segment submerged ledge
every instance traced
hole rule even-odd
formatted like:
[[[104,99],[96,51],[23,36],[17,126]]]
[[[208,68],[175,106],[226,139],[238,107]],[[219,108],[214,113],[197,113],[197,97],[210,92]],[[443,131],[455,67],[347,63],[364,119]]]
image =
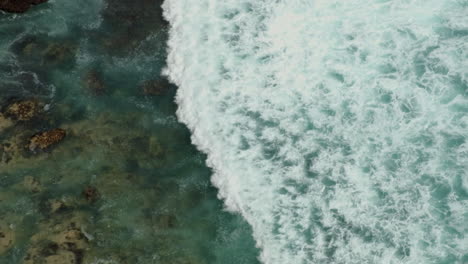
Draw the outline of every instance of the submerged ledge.
[[[47,2],[49,0],[0,0],[0,10],[11,13],[23,13],[27,11],[28,11],[31,6],[36,5]]]

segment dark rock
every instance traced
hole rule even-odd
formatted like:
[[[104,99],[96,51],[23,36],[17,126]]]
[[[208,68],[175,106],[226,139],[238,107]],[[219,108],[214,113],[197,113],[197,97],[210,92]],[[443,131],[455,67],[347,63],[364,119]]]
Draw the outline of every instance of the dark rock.
[[[0,10],[2,10],[6,12],[15,13],[23,13],[27,11],[32,5],[35,5],[43,3],[49,1],[47,0],[0,0]]]
[[[45,150],[54,145],[58,143],[64,139],[66,135],[66,131],[62,129],[58,128],[37,134],[31,137],[30,141],[28,146],[29,150],[34,151],[38,149],[41,150]]]
[[[58,250],[59,250],[59,245],[57,243],[53,242],[49,242],[42,248],[40,254],[43,256],[48,257],[46,256],[56,255]]]
[[[173,228],[176,226],[177,220],[176,222],[176,217],[172,215],[162,215],[158,217],[157,227],[164,229]]]
[[[93,203],[97,201],[99,199],[100,195],[98,191],[95,187],[89,186],[88,186],[84,189],[83,194],[88,202]]]
[[[95,71],[96,70],[91,70],[85,75],[83,79],[84,83],[88,89],[92,94],[97,95],[101,95],[105,93],[106,89],[106,88],[99,72]]]
[[[157,80],[150,80],[143,82],[142,87],[143,92],[146,96],[147,95],[157,96],[166,94],[171,88],[171,84],[165,79],[159,79]]]
[[[58,43],[59,42],[55,43],[52,43],[48,44],[47,48],[43,51],[43,56],[46,63],[56,65],[74,61],[76,47],[72,45],[69,43],[62,42]],[[28,52],[29,45],[28,47],[27,45],[24,51],[24,52]]]
[[[168,25],[161,15],[163,11],[161,7],[163,0],[150,0],[116,1],[106,0],[107,8],[103,10],[102,15],[104,20],[103,25],[107,30],[103,33],[99,32],[96,39],[100,39],[106,51],[118,56],[126,56],[131,52],[140,47],[147,41],[148,37],[161,31],[166,29]],[[150,45],[154,48],[156,45]]]

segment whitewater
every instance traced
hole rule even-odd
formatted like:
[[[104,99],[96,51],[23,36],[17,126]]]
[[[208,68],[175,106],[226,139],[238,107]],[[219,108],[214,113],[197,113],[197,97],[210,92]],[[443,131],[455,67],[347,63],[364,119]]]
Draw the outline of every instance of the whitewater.
[[[242,214],[253,228],[254,236],[261,251],[260,261],[269,264],[330,263],[468,263],[468,0],[166,0],[163,6],[166,18],[171,24],[166,74],[177,86],[178,118],[191,129],[193,142],[208,155],[208,164],[214,171],[212,181],[228,209]]]

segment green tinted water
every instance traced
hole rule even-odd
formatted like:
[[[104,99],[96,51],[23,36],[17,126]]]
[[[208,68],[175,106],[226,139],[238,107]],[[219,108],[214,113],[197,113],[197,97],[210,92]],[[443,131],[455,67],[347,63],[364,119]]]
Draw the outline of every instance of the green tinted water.
[[[190,132],[176,120],[175,112],[177,107],[173,102],[175,87],[165,85],[166,90],[150,95],[144,93],[142,84],[149,80],[160,82],[160,71],[164,67],[167,25],[161,18],[160,1],[141,0],[130,3],[123,1],[69,1],[63,0],[37,6],[22,15],[0,14],[0,108],[4,113],[11,102],[29,99],[39,100],[42,109],[39,115],[28,121],[14,121],[14,125],[0,131],[0,227],[13,242],[3,250],[0,238],[0,263],[74,263],[111,263],[257,263],[258,252],[254,245],[250,228],[240,216],[225,212],[209,180],[211,172],[205,165],[205,157],[190,144]],[[34,153],[27,149],[27,142],[33,134],[58,127],[67,130],[66,138],[51,149]],[[88,201],[83,193],[88,185],[97,190],[100,195]],[[79,238],[59,238],[70,230],[78,230]]]

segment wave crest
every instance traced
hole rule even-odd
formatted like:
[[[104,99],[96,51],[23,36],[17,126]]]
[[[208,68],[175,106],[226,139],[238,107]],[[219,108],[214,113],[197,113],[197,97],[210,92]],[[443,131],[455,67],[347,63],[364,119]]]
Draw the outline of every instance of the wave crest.
[[[171,24],[167,76],[180,87],[177,94],[178,118],[191,129],[193,142],[208,155],[208,165],[214,169],[213,182],[229,209],[240,212],[252,226],[264,263],[452,263],[468,261],[467,221],[468,195],[468,129],[468,25],[466,1],[409,0],[292,1],[202,0],[166,0],[163,6],[166,18]]]

